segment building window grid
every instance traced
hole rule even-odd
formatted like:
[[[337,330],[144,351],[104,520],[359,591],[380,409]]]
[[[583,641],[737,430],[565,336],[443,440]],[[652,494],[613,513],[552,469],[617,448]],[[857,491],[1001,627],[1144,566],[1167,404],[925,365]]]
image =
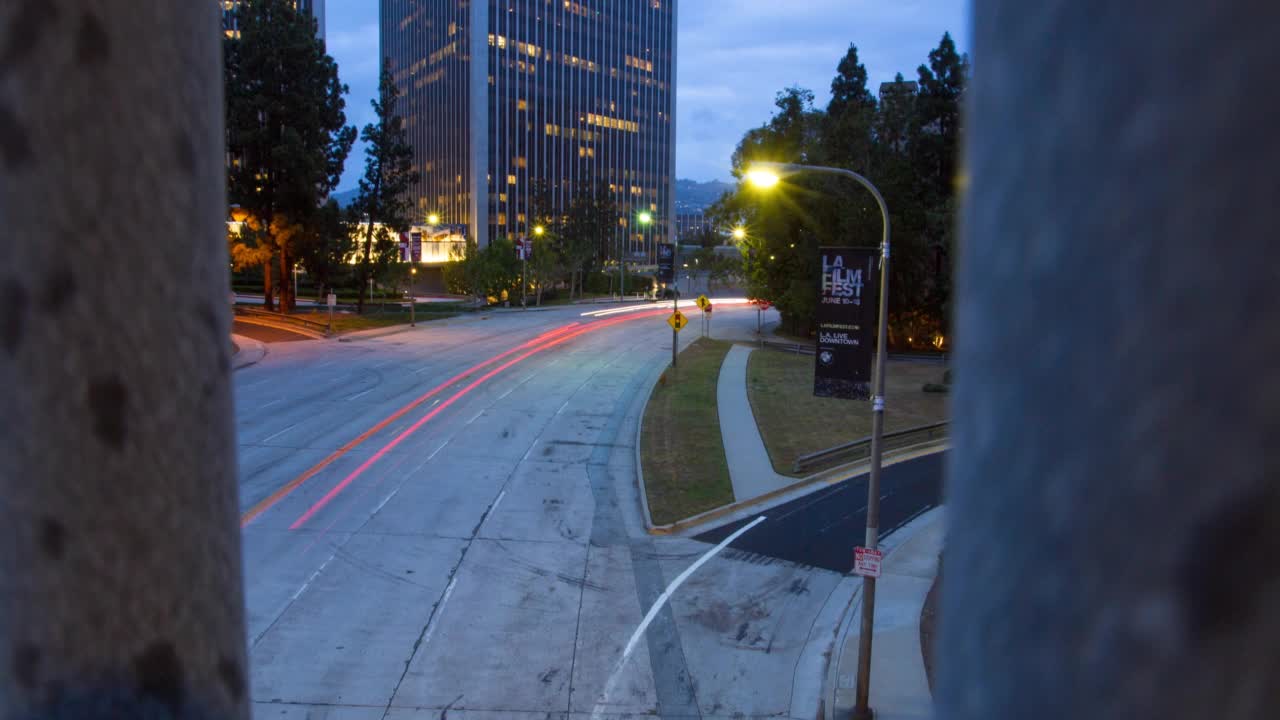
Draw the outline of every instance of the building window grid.
[[[583,15],[556,26],[552,17],[535,24],[529,11],[519,13],[524,32],[514,31],[509,20],[500,20],[506,37],[518,36],[529,46],[537,48],[538,61],[547,63],[564,54],[581,55],[584,48],[595,47],[594,63],[608,65],[627,55],[651,57],[665,62],[655,65],[658,82],[638,82],[634,74],[590,73],[579,70],[524,76],[507,66],[499,76],[503,112],[511,107],[511,93],[529,90],[536,121],[530,125],[545,130],[538,136],[522,135],[506,112],[492,114],[493,134],[507,145],[506,152],[491,152],[491,164],[498,160],[504,166],[489,174],[505,179],[513,157],[524,156],[534,161],[538,178],[568,177],[569,182],[552,182],[552,191],[563,206],[572,187],[584,186],[592,176],[602,180],[620,176],[628,179],[625,185],[614,182],[619,192],[630,189],[631,181],[644,188],[643,199],[656,198],[659,211],[643,248],[652,257],[652,240],[663,236],[670,189],[670,142],[659,142],[670,122],[654,123],[656,107],[670,107],[668,94],[670,66],[663,30],[666,11],[654,12],[646,5],[623,2],[627,24],[640,32],[594,33]],[[557,117],[564,118],[569,107],[599,109],[595,114],[636,123],[628,133],[602,133],[598,139],[584,134],[583,139],[596,144],[586,163],[566,162],[572,139],[544,132]],[[440,151],[467,145],[440,136],[466,130],[465,116],[442,134],[438,123],[423,121],[414,124],[421,143],[440,155]],[[450,152],[446,163],[433,162],[425,184],[458,174],[470,175],[464,159]],[[424,105],[438,108],[457,87],[445,79],[426,88]],[[455,205],[446,211],[459,220],[466,215],[461,193],[448,196]],[[522,182],[519,206],[530,207],[534,182]],[[464,66],[467,52],[459,52],[442,62]],[[413,33],[415,55],[422,56],[423,33]],[[639,203],[618,203],[628,215]],[[572,36],[579,46],[566,46],[567,36]],[[441,195],[427,190],[425,197]],[[493,19],[515,14],[503,12]],[[455,120],[447,114],[440,121]],[[645,118],[641,124],[629,118]],[[588,101],[604,103],[588,106]],[[415,109],[423,114],[426,106]]]

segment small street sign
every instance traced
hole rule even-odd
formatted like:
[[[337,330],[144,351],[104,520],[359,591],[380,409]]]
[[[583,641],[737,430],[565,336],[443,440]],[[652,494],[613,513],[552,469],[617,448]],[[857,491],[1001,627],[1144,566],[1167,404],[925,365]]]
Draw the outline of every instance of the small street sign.
[[[713,310],[713,306],[711,302],[707,302],[707,303],[703,308],[704,313],[710,314]]]
[[[881,565],[883,558],[883,552],[877,549],[871,549],[863,547],[855,547],[854,551],[855,555],[854,573],[861,576],[876,578],[881,577]]]
[[[333,292],[329,292],[327,295],[327,303],[328,307],[332,308],[336,307],[337,303],[337,295]]]
[[[697,298],[696,303],[699,308],[706,311],[710,304],[709,300],[704,293]]]
[[[688,318],[682,313],[677,310],[668,318],[667,322],[674,330],[678,332],[684,328],[688,323]]]

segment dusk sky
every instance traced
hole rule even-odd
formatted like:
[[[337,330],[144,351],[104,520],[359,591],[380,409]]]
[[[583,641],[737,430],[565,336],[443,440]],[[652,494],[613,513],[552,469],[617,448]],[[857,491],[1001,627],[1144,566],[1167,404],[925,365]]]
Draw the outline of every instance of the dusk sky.
[[[677,134],[677,177],[698,180],[730,179],[730,156],[745,131],[769,121],[776,92],[795,84],[815,91],[817,105],[825,106],[835,69],[850,43],[857,45],[862,63],[867,67],[872,91],[899,71],[910,80],[946,31],[950,31],[962,53],[969,50],[968,3],[964,0],[681,0],[678,21]],[[379,61],[378,3],[374,0],[326,0],[328,50],[338,62],[341,80],[349,85],[348,122],[361,127],[373,119],[369,103],[376,90]],[[354,188],[363,167],[363,150],[358,146],[349,158],[341,189]]]

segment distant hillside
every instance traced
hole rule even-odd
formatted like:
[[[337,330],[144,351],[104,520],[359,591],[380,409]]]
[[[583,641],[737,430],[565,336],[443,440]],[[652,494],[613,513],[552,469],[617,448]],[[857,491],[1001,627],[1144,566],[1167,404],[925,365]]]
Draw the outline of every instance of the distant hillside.
[[[696,212],[703,210],[719,199],[726,192],[733,190],[734,184],[717,181],[700,182],[687,179],[677,179],[675,190],[677,213]]]
[[[340,207],[345,208],[351,205],[358,195],[358,189],[353,189],[345,191],[332,193],[331,198],[337,201]]]

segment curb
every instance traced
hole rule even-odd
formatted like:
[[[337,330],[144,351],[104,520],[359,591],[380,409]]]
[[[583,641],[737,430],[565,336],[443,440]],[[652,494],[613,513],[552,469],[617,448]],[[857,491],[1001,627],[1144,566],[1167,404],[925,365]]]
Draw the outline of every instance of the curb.
[[[259,326],[282,330],[305,336],[314,339],[327,339],[325,334],[308,328],[282,321],[276,321],[250,316],[236,316],[236,321]]]
[[[650,534],[663,536],[684,535],[707,531],[719,526],[742,519],[739,515],[754,514],[769,507],[801,498],[824,487],[869,472],[870,464],[867,459],[831,469],[802,479],[786,487],[746,500],[725,505],[667,525],[655,526],[647,516],[646,507],[646,526]],[[886,452],[882,459],[882,467],[919,458],[926,455],[944,451],[949,448],[949,440],[941,439]],[[639,452],[637,448],[637,464],[639,467]]]
[[[643,521],[647,532],[656,535],[647,498],[647,487],[645,483],[641,455],[641,447],[643,427],[648,405],[658,382],[669,366],[663,365],[658,372],[654,372],[648,386],[637,420],[636,436],[634,446],[636,473]]]
[[[265,344],[257,340],[242,335],[232,334],[231,339],[239,349],[231,358],[232,370],[237,371],[252,366],[262,360],[267,355],[267,349]]]
[[[821,699],[824,720],[835,720],[835,699],[838,686],[840,666],[843,659],[849,633],[854,624],[855,614],[860,621],[860,613],[852,612],[855,606],[860,607],[862,583],[858,582],[842,614],[824,677]],[[924,511],[903,525],[889,532],[879,546],[885,553],[885,563],[902,546],[909,542],[918,534],[938,522],[946,522],[945,505],[938,505]],[[915,619],[915,627],[918,635],[919,629],[919,619]]]

